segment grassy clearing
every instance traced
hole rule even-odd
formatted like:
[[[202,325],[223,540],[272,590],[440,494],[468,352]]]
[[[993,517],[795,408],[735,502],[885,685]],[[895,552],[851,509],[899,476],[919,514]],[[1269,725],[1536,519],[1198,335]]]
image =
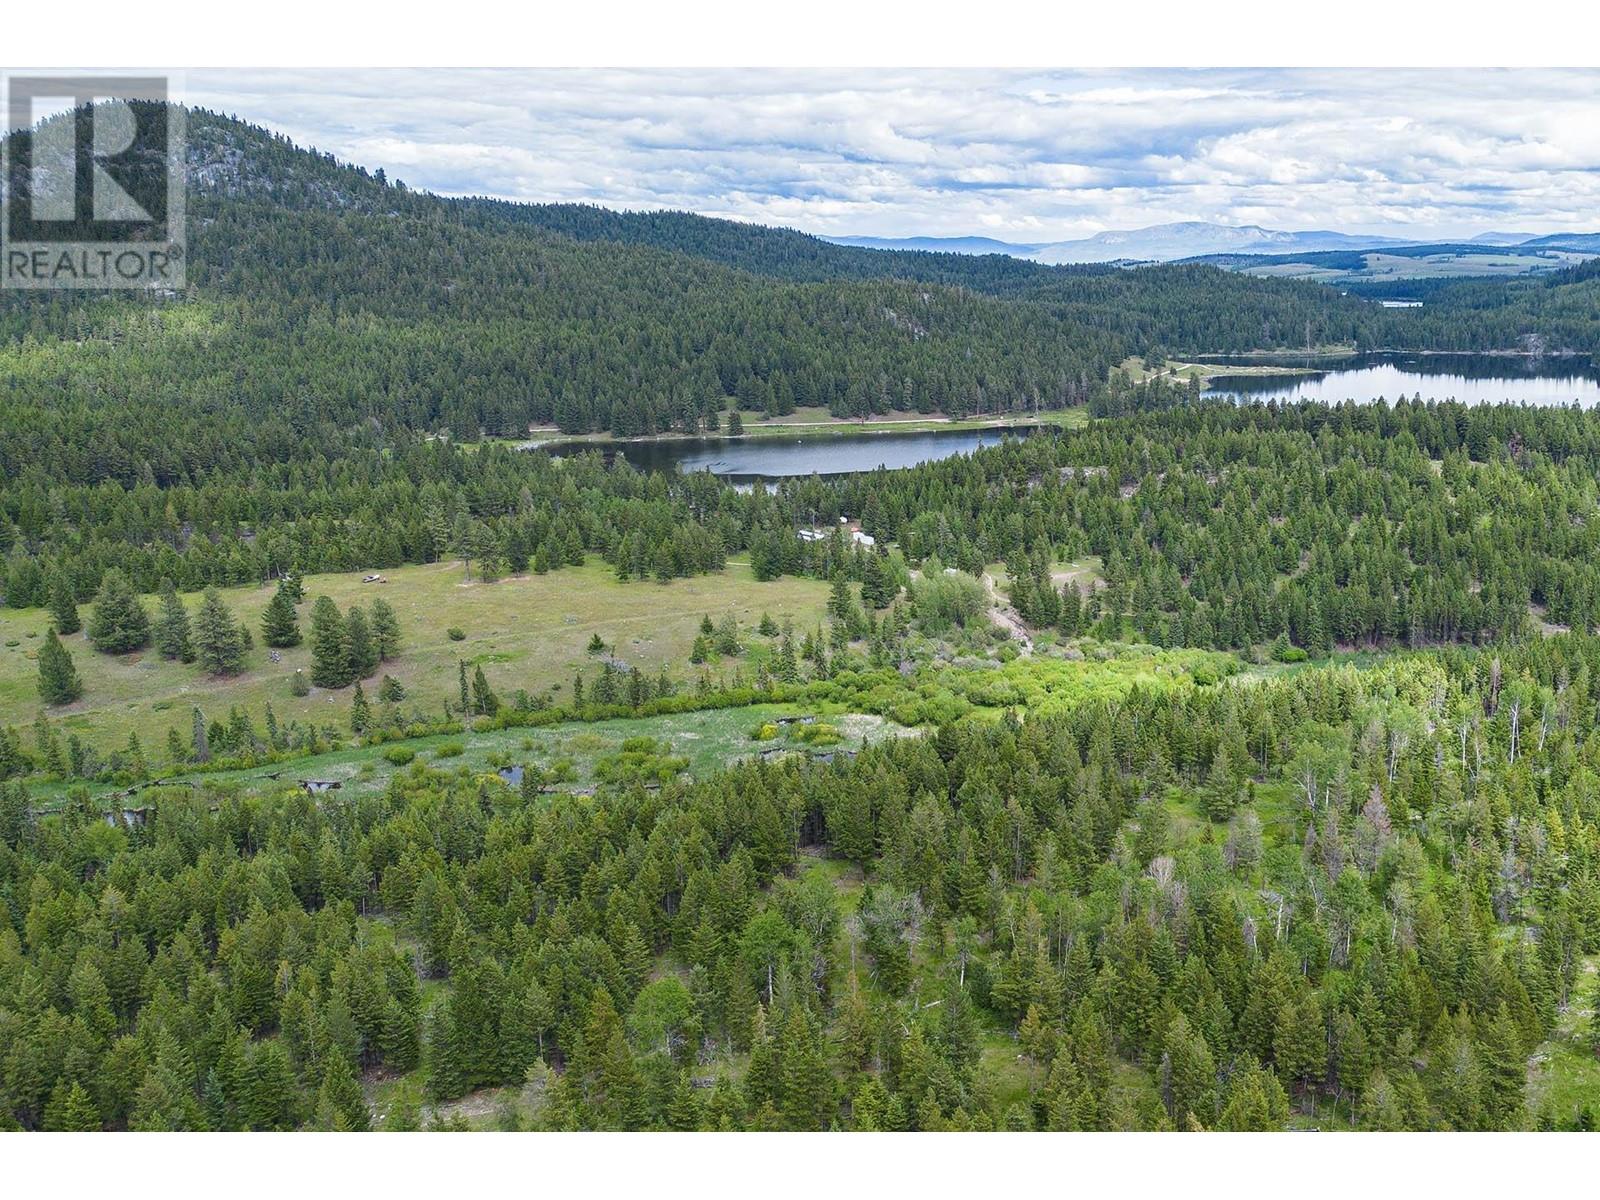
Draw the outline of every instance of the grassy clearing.
[[[1600,1118],[1600,1059],[1588,1047],[1589,1022],[1595,1019],[1593,1008],[1597,974],[1600,970],[1600,956],[1591,956],[1584,961],[1578,975],[1571,1003],[1561,1011],[1555,1030],[1529,1061],[1527,1107],[1536,1118],[1543,1112],[1552,1116],[1559,1127],[1571,1129],[1584,1109]]]
[[[762,724],[808,712],[838,729],[841,740],[834,746],[818,747],[816,754],[840,748],[857,749],[870,742],[911,732],[880,717],[834,711],[838,706],[765,705],[595,722],[568,722],[540,728],[496,730],[410,739],[374,747],[353,747],[267,766],[172,777],[171,782],[202,781],[219,786],[292,786],[300,780],[338,781],[340,798],[378,793],[411,764],[397,765],[384,756],[393,749],[414,751],[415,761],[433,768],[498,781],[500,767],[521,765],[556,771],[563,777],[554,785],[568,791],[595,787],[599,762],[618,753],[627,739],[647,736],[666,746],[673,757],[685,759],[690,776],[702,777],[735,762],[771,750],[809,753],[808,749],[782,732],[766,741],[751,736]],[[39,785],[34,793],[46,802],[65,793],[67,784]],[[114,784],[91,785],[91,796],[116,790]],[[464,752],[440,756],[440,749],[461,745]]]
[[[1037,414],[1016,413],[999,416],[979,416],[957,419],[941,415],[910,412],[885,414],[866,421],[833,417],[827,408],[805,407],[785,416],[766,420],[760,413],[742,413],[744,439],[790,436],[799,433],[808,436],[846,436],[885,432],[901,433],[1015,428],[1043,425],[1065,428],[1079,428],[1089,421],[1086,407],[1042,411]],[[607,431],[569,436],[552,427],[531,429],[529,439],[495,439],[521,447],[560,443],[623,444],[642,441],[671,441],[702,437],[732,439],[727,433],[689,434],[670,432],[642,438],[618,439]]]
[[[437,712],[457,690],[457,658],[482,666],[492,686],[506,695],[521,687],[535,693],[554,686],[558,701],[568,693],[575,671],[592,677],[598,668],[585,647],[597,632],[619,658],[653,676],[663,667],[680,681],[698,675],[687,659],[702,616],[733,613],[742,627],[754,627],[763,611],[807,629],[823,619],[828,584],[794,578],[758,583],[747,566],[731,564],[718,575],[656,583],[618,583],[609,567],[597,560],[583,567],[486,583],[466,582],[459,563],[404,567],[385,572],[387,584],[363,584],[358,573],[310,576],[306,581],[307,603],[300,608],[302,634],[308,634],[310,602],[325,593],[345,608],[381,597],[394,606],[402,627],[402,655],[379,671],[395,675],[408,690],[407,706]],[[81,632],[64,639],[86,688],[83,700],[52,712],[64,728],[107,750],[119,746],[136,730],[149,754],[159,756],[168,727],[188,736],[193,705],[215,719],[237,705],[259,720],[269,700],[281,721],[346,725],[352,689],[314,690],[305,698],[292,697],[290,683],[297,668],[310,674],[311,654],[307,644],[279,652],[283,661],[273,664],[260,644],[248,656],[246,672],[227,680],[210,679],[196,666],[163,661],[152,651],[114,657],[95,653]],[[36,653],[50,620],[43,609],[0,611],[0,724],[30,724],[38,711]],[[273,588],[252,586],[223,590],[223,598],[259,639],[259,621]],[[451,626],[466,632],[464,641],[449,640]],[[186,596],[192,612],[200,599]]]
[[[1217,376],[1282,375],[1313,374],[1317,371],[1312,368],[1296,367],[1273,363],[1232,363],[1224,365],[1188,362],[1170,359],[1160,368],[1151,368],[1141,357],[1132,356],[1121,363],[1119,368],[1135,383],[1143,383],[1159,377],[1175,383],[1185,383],[1192,379],[1204,385]],[[1312,355],[1336,353],[1325,349],[1320,351],[1311,351]],[[1352,353],[1352,348],[1337,353]]]

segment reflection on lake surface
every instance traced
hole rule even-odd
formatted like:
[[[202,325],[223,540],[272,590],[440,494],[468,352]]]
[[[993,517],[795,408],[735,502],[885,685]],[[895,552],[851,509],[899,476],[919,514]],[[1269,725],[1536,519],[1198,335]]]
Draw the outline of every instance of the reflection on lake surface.
[[[740,439],[681,439],[633,442],[601,448],[610,456],[619,454],[635,467],[646,470],[706,471],[738,483],[811,474],[830,475],[907,467],[964,454],[1031,432],[1027,426],[1006,429],[932,431],[912,433],[879,433],[748,437]],[[556,455],[601,447],[554,444],[543,448]]]
[[[1424,400],[1456,400],[1465,403],[1496,403],[1505,401],[1538,405],[1562,405],[1576,402],[1586,407],[1600,403],[1600,373],[1588,358],[1543,358],[1449,354],[1445,355],[1359,355],[1330,367],[1326,360],[1281,361],[1284,367],[1316,367],[1315,374],[1267,374],[1214,377],[1204,395],[1258,400],[1281,399],[1330,403],[1411,397],[1419,393]]]

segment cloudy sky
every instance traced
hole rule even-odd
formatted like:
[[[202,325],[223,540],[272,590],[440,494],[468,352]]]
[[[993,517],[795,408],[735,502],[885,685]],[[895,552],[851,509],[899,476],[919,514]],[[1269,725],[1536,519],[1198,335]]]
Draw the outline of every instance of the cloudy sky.
[[[189,103],[232,113],[432,191],[535,201],[586,201],[622,208],[673,208],[836,235],[983,235],[1021,241],[1051,241],[1169,221],[1192,220],[1425,237],[1600,227],[1600,71],[1300,71],[1251,69],[1195,71],[458,71],[188,71],[184,89]]]

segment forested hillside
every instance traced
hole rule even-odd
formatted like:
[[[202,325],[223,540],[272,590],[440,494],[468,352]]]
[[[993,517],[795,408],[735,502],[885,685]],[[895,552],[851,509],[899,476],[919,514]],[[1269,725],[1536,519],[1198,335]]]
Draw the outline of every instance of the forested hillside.
[[[1382,336],[1388,344],[1443,350],[1473,350],[1491,348],[1600,354],[1600,325],[1594,317],[1600,309],[1600,258],[1537,278],[1452,281],[1427,290],[1425,307],[1413,310],[1389,310]]]
[[[110,828],[86,806],[39,823],[16,784],[0,791],[0,982],[0,1123],[45,1129],[410,1128],[422,1121],[417,1093],[400,1090],[374,1112],[360,1081],[419,1077],[439,1123],[469,1089],[502,1087],[501,1125],[552,1129],[1279,1129],[1290,1123],[1392,1129],[1586,1128],[1593,1110],[1527,1109],[1526,1057],[1550,1032],[1600,943],[1600,781],[1594,761],[1597,642],[1574,636],[1501,657],[1424,656],[1367,672],[1333,669],[1226,687],[1141,690],[1061,716],[954,725],[829,765],[757,764],[692,784],[618,786],[585,800],[416,768],[375,799],[340,802],[281,792],[235,799],[164,792],[148,825]]]
[[[516,434],[533,422],[630,434],[703,426],[732,400],[759,412],[818,404],[845,416],[897,408],[965,414],[1081,403],[1122,357],[1157,344],[1190,350],[1234,350],[1353,339],[1373,311],[1325,290],[1186,268],[1129,273],[1045,267],[1005,259],[869,251],[831,245],[803,235],[673,214],[620,215],[578,207],[533,207],[425,196],[230,119],[190,113],[190,289],[184,297],[143,300],[54,295],[8,296],[0,305],[0,331],[19,360],[8,364],[9,394],[40,421],[63,400],[102,402],[84,419],[140,452],[150,440],[103,406],[133,393],[219,430],[231,444],[257,444],[249,425],[281,414],[301,435],[366,419],[416,430]],[[140,352],[108,354],[135,339]]]
[[[930,557],[975,573],[997,560],[1010,565],[1016,607],[1037,625],[1180,645],[1244,648],[1280,640],[1318,654],[1337,644],[1383,646],[1484,640],[1525,631],[1534,617],[1586,629],[1600,624],[1600,523],[1593,519],[1600,459],[1600,416],[1575,410],[1417,403],[1293,407],[1187,403],[1188,391],[1161,386],[1108,389],[1104,406],[1115,413],[1088,426],[904,471],[785,482],[774,491],[741,492],[708,476],[643,473],[587,455],[561,461],[491,446],[476,450],[356,431],[333,458],[326,447],[297,449],[288,465],[248,462],[223,440],[168,444],[159,474],[94,439],[0,446],[11,482],[0,544],[6,554],[5,601],[14,608],[44,603],[61,587],[77,602],[91,600],[110,566],[150,593],[168,578],[182,589],[246,583],[289,573],[383,568],[460,557],[514,572],[601,555],[622,577],[667,579],[719,569],[729,554],[748,553],[758,576],[865,574],[868,557],[857,548],[796,539],[796,527],[849,514],[915,565]],[[1050,564],[1093,555],[1104,561],[1104,589],[1065,597]],[[53,481],[37,461],[52,452],[86,478],[116,454],[126,486]],[[186,483],[186,459],[203,482]]]
[[[180,296],[3,295],[0,305],[0,1129],[1163,1129],[1593,1129],[1600,1107],[1600,1030],[1592,1000],[1600,934],[1600,412],[1412,401],[1334,406],[1202,402],[1199,385],[1125,373],[1128,355],[1353,343],[1570,346],[1593,337],[1594,268],[1514,284],[1441,286],[1425,310],[1387,311],[1316,286],[1179,266],[1127,271],[860,249],[693,216],[437,198],[214,114],[192,113],[189,289]],[[806,408],[845,417],[901,411],[982,416],[1080,408],[1003,445],[915,467],[739,488],[707,474],[638,471],[622,456],[516,450],[531,425],[626,435],[704,431]]]

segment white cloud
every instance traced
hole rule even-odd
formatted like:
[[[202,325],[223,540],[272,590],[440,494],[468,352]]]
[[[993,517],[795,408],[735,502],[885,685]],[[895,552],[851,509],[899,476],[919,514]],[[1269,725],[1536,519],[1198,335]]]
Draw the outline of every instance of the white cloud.
[[[1277,226],[1458,236],[1489,228],[1540,231],[1595,225],[1600,193],[1600,71],[684,71],[188,71],[188,101],[244,117],[430,190],[535,201],[585,201],[630,208],[667,207],[798,227],[820,233],[957,235],[975,232],[1036,242],[1171,220],[1216,220]]]

